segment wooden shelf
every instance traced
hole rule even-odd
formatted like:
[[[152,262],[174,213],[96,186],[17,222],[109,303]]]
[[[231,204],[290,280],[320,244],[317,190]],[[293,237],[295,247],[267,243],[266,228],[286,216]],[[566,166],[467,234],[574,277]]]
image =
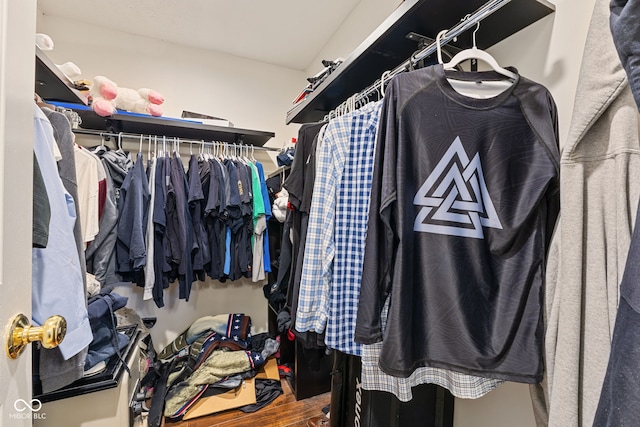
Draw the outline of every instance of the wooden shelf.
[[[349,55],[341,65],[304,100],[297,104],[287,113],[286,123],[306,123],[320,120],[348,97],[362,90],[379,78],[384,71],[393,69],[409,58],[418,48],[417,42],[405,38],[409,32],[414,32],[434,39],[439,31],[452,27],[468,14],[472,13],[485,4],[487,0],[405,0],[364,42]],[[545,0],[513,0],[482,21],[477,36],[477,46],[484,50],[553,12],[555,7]],[[471,47],[471,32],[467,31],[459,37],[457,42],[449,44],[459,48]]]

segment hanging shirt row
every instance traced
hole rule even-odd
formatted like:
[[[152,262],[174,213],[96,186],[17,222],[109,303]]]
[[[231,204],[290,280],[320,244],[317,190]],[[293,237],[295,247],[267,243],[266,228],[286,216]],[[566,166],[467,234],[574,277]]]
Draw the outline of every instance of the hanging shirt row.
[[[458,397],[479,398],[506,380],[533,384],[542,380],[543,280],[549,242],[559,211],[559,159],[556,105],[546,88],[517,74],[512,82],[494,71],[476,72],[448,71],[440,64],[397,75],[389,85],[382,101],[370,103],[316,126],[315,173],[300,280],[292,315],[296,331],[323,333],[327,347],[362,358],[362,388],[393,393],[403,402],[412,399],[411,387],[429,382],[445,387]],[[304,177],[304,171],[292,170],[287,186]],[[314,137],[301,140],[312,144]]]
[[[272,214],[262,164],[249,159],[190,155],[187,173],[177,151],[154,157],[145,163],[141,152],[133,163],[129,153],[120,149],[113,150],[103,145],[90,149],[74,145],[72,160],[75,164],[74,187],[77,181],[77,203],[81,246],[81,267],[86,262],[87,271],[95,276],[101,287],[129,280],[144,288],[144,300],[153,299],[158,307],[164,306],[164,289],[177,280],[179,284],[179,298],[188,300],[192,283],[207,277],[222,281],[250,278],[255,282],[266,279],[265,273],[270,272],[270,262],[267,222]]]
[[[158,307],[164,306],[164,289],[177,280],[179,284],[179,298],[189,300],[192,282],[205,280],[205,276],[222,281],[250,278],[255,282],[263,280],[270,267],[266,228],[271,212],[262,164],[243,157],[226,158],[192,154],[189,159],[187,172],[177,151],[155,156],[145,163],[142,153],[138,153],[134,163],[122,150],[112,151],[103,145],[91,151],[101,158],[109,177],[105,200],[101,200],[97,210],[103,212],[97,237],[87,248],[88,269],[104,284],[113,281],[130,281],[144,288],[144,300],[153,299]]]

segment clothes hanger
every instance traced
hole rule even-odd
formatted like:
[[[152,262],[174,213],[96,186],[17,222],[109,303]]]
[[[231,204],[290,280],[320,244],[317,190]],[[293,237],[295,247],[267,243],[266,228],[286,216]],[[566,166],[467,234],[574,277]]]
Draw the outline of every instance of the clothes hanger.
[[[245,164],[247,163],[245,158],[243,156],[243,145],[240,143],[237,147],[237,161],[241,163]]]
[[[241,151],[243,151],[243,155],[242,157],[245,163],[247,164],[251,162],[249,158],[249,149],[248,145],[241,144]]]
[[[238,147],[236,143],[234,143],[233,146],[233,159],[238,162],[242,162],[241,161],[238,155]]]
[[[216,141],[217,146],[217,150],[215,154],[216,158],[219,162],[223,162],[227,157],[226,158],[227,150],[226,143],[222,143],[221,141]]]
[[[174,155],[178,158],[180,158],[179,146],[180,142],[179,138],[175,137],[174,140]]]
[[[198,159],[200,160],[204,160],[204,155],[203,157],[204,151],[204,140],[201,140],[200,143],[201,144],[198,150]]]
[[[356,109],[356,105],[355,101],[357,94],[357,93],[349,97],[346,102],[346,113],[351,113],[355,111]]]
[[[444,35],[442,31],[439,33],[436,39],[438,54],[438,61],[442,64],[445,70],[453,69],[462,62],[471,59],[476,59],[481,60],[490,66],[495,71],[507,77],[512,80],[517,80],[517,74],[500,66],[493,56],[483,50],[478,49],[476,43],[476,34],[480,26],[480,22],[478,22],[476,28],[473,32],[472,37],[473,44],[472,48],[464,50],[455,55],[449,62],[443,64],[440,41],[441,34]]]
[[[122,145],[122,132],[119,132],[118,135],[117,141],[118,149],[117,151],[122,153],[123,152]]]
[[[380,93],[382,98],[384,97],[385,93],[385,88],[384,86],[385,78],[389,76],[390,75],[390,71],[388,70],[382,73],[380,84]]]

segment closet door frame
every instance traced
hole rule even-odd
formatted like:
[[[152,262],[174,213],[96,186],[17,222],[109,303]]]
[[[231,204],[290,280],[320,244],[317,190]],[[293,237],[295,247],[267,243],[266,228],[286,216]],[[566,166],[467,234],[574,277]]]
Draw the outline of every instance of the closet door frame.
[[[35,38],[37,5],[36,0],[0,0],[0,321],[2,325],[3,347],[6,342],[7,328],[11,318],[20,312],[31,319],[31,268],[33,159],[35,52]],[[0,425],[31,426],[33,417],[47,417],[32,400],[31,364],[32,353],[30,344],[24,353],[15,360],[11,360],[3,349],[0,362]]]

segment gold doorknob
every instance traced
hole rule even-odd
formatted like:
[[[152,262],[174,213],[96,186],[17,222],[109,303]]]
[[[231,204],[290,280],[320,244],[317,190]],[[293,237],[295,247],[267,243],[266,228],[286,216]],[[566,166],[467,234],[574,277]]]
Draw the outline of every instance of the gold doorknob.
[[[57,347],[63,340],[65,336],[67,327],[66,321],[63,316],[55,315],[48,318],[42,326],[38,327],[31,326],[28,318],[22,314],[17,314],[12,320],[7,336],[6,345],[6,349],[8,356],[12,359],[18,358],[22,353],[29,342],[40,341],[43,347],[49,349]]]

